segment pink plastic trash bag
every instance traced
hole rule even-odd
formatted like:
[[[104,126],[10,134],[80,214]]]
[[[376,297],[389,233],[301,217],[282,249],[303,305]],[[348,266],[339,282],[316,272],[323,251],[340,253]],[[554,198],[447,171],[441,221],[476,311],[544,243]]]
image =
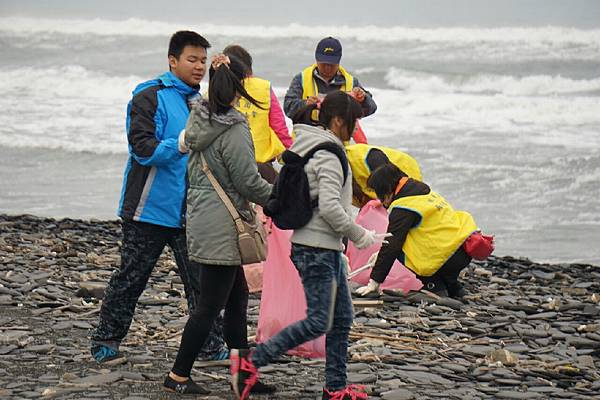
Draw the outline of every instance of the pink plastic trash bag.
[[[264,342],[292,323],[306,318],[306,301],[303,286],[298,273],[290,258],[291,248],[290,238],[292,231],[284,231],[272,226],[272,230],[268,238],[268,254],[267,259],[263,264],[263,284],[256,339],[258,343]],[[323,336],[315,340],[303,344],[287,353],[310,358],[325,357],[325,337]]]
[[[356,223],[370,230],[374,230],[379,233],[383,233],[387,231],[388,221],[388,215],[387,211],[378,200],[371,200],[365,205],[361,209],[356,219]],[[381,286],[384,289],[400,289],[405,292],[413,290],[419,290],[422,286],[421,282],[414,274],[397,260],[393,265],[386,279]],[[348,248],[347,255],[350,261],[350,267],[352,271],[361,267],[367,264],[369,257],[380,249],[381,245],[374,245],[366,249],[359,250],[350,242]],[[365,286],[368,282],[370,277],[371,269],[367,269],[350,279]]]

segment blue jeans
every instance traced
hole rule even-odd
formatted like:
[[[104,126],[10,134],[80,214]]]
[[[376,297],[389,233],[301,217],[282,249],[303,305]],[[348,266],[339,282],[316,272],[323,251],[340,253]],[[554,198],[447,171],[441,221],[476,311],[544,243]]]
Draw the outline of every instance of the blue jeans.
[[[340,390],[346,386],[346,369],[348,342],[348,337],[354,314],[351,297],[347,282],[346,270],[340,252],[332,250],[293,244],[291,258],[302,279],[307,305],[307,318],[285,328],[269,340],[257,346],[253,354],[253,363],[258,367],[264,366],[285,352],[296,347],[301,344],[326,334],[326,388],[330,390]]]

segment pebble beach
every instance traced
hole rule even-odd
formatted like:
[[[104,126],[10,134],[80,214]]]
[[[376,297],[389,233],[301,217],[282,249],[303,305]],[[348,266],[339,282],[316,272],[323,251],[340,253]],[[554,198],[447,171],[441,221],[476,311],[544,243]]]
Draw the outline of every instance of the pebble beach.
[[[524,258],[492,257],[484,262],[474,262],[462,273],[467,295],[463,302],[422,292],[402,293],[387,291],[379,298],[355,298],[355,319],[350,338],[348,381],[367,387],[370,399],[600,399],[600,266],[581,264],[539,264]],[[114,221],[38,218],[30,215],[12,216],[0,215],[0,398],[121,399],[133,400],[178,398],[162,391],[162,381],[173,362],[186,318],[186,303],[174,260],[168,250],[163,254],[138,305],[132,326],[121,348],[127,359],[114,364],[96,364],[89,354],[89,333],[96,323],[103,291],[111,273],[119,264],[120,223]],[[323,360],[286,356],[260,371],[264,381],[278,385],[278,392],[270,396],[252,396],[258,399],[319,399],[323,382]],[[211,389],[211,394],[198,399],[230,399],[227,362],[198,362],[192,372],[193,379]],[[249,306],[249,336],[256,332],[261,292],[251,295]]]

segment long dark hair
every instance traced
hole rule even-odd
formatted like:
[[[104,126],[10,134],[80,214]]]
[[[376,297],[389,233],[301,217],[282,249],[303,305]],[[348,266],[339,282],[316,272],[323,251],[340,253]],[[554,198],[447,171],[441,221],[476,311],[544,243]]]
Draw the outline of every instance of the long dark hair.
[[[222,64],[215,69],[211,66],[209,70],[209,84],[208,97],[209,119],[211,118],[213,113],[218,115],[226,113],[232,108],[231,104],[238,94],[246,99],[251,103],[259,108],[264,109],[264,107],[247,92],[242,83],[243,80],[246,76],[246,69],[245,65],[235,57],[229,56],[230,62],[228,65]]]
[[[395,165],[391,163],[385,163],[372,172],[367,181],[367,186],[374,190],[380,200],[384,200],[384,197],[394,192],[399,181],[403,177],[407,176],[404,172]]]
[[[231,44],[224,48],[223,53],[224,54],[231,57],[232,56],[237,58],[245,64],[247,68],[246,73],[247,76],[252,75],[252,68],[253,60],[251,56],[247,50],[241,46],[236,44]]]
[[[321,103],[318,114],[318,120],[312,120],[312,112],[319,107],[315,104],[305,106],[296,112],[292,119],[294,124],[299,123],[321,126],[328,129],[331,121],[335,117],[341,118],[347,128],[351,137],[354,131],[356,120],[363,116],[362,109],[359,102],[343,91],[336,91],[327,95]]]

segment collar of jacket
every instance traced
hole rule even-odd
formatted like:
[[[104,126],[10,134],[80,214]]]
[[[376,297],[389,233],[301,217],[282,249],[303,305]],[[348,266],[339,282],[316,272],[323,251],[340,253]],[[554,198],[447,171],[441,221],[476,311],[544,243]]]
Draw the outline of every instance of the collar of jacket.
[[[187,84],[180,79],[174,74],[170,71],[159,76],[158,79],[164,87],[173,87],[179,92],[186,96],[189,96],[198,93],[200,89],[199,85],[196,87],[192,87]]]
[[[192,126],[186,132],[186,140],[192,140],[196,149],[201,151],[208,147],[212,142],[222,134],[227,131],[235,124],[247,124],[245,116],[238,111],[233,107],[223,114],[212,114],[209,122],[209,113],[206,101],[200,101],[194,105],[190,115],[192,119]]]
[[[216,122],[222,125],[230,126],[240,122],[246,121],[246,117],[233,107],[231,107],[226,113],[222,114],[217,114],[213,113],[210,120]],[[208,105],[206,100],[202,100],[194,105],[193,110],[195,113],[203,119],[208,120],[209,118],[209,114]]]
[[[306,139],[306,134],[310,135],[314,138],[320,138],[319,142],[326,140],[331,141],[343,148],[344,146],[342,141],[331,131],[320,126],[316,126],[304,124],[296,124],[292,127],[294,132],[298,137],[305,136],[304,142]]]
[[[344,84],[345,84],[345,79],[344,77],[339,70],[339,68],[335,75],[330,82],[326,81],[318,72],[318,68],[314,68],[313,72],[313,76],[319,79],[325,83],[329,85],[333,85],[340,86]]]

